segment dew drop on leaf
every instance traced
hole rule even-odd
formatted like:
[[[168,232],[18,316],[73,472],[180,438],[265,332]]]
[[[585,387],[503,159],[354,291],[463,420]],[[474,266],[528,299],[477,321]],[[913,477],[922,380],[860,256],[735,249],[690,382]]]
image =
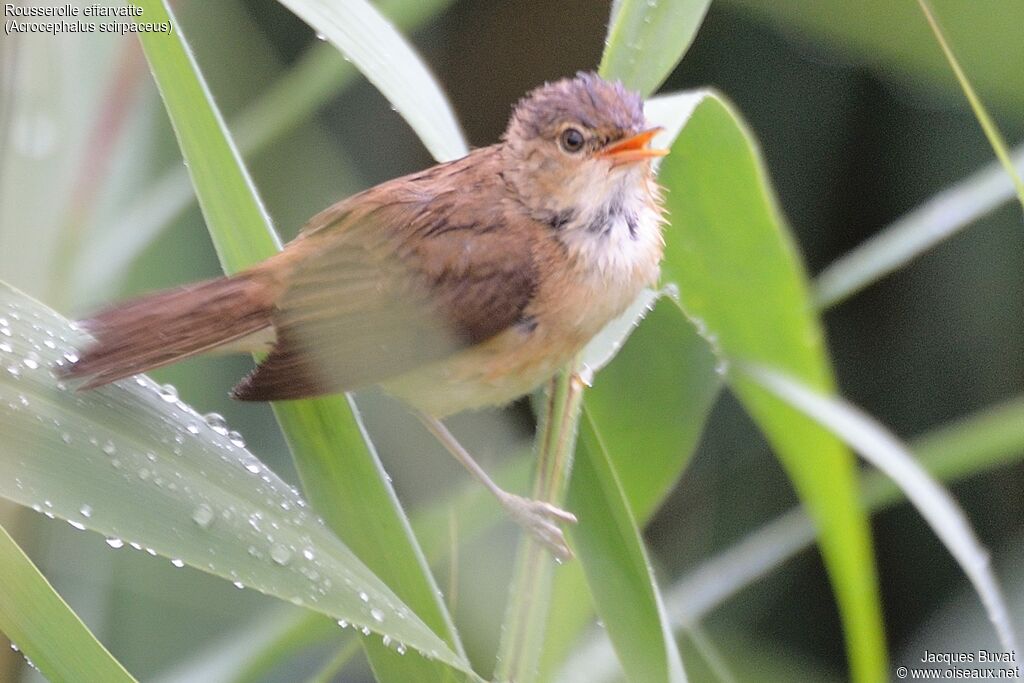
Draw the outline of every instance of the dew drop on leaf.
[[[227,435],[228,431],[225,418],[221,415],[212,411],[204,416],[204,420],[211,429],[218,434],[223,435]]]
[[[292,551],[283,545],[276,545],[272,547],[270,555],[272,560],[278,565],[285,566],[289,564],[292,558]]]
[[[207,529],[211,526],[215,518],[215,514],[212,508],[208,505],[204,503],[196,507],[193,512],[192,517],[193,520],[200,528]]]
[[[158,392],[162,400],[169,403],[175,403],[178,399],[177,389],[172,385],[166,384],[159,387]]]

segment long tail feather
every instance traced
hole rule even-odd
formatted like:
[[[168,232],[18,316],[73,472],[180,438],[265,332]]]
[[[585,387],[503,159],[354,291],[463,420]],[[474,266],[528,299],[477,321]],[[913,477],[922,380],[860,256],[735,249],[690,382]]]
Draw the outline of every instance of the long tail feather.
[[[64,373],[71,378],[86,378],[80,389],[96,387],[225,345],[270,327],[273,302],[266,280],[246,274],[215,279],[180,288],[158,292],[115,306],[78,323],[96,339]]]

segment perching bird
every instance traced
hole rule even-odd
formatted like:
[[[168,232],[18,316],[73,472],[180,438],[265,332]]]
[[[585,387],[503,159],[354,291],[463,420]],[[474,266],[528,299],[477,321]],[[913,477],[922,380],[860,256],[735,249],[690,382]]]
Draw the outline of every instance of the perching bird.
[[[492,490],[513,517],[563,556],[569,553],[557,521],[575,521],[572,515],[544,502],[525,499],[496,487],[439,420],[464,410],[504,404],[532,391],[572,359],[603,326],[623,312],[645,286],[655,283],[662,254],[662,210],[651,161],[665,153],[647,146],[658,130],[647,125],[639,95],[588,72],[534,89],[517,104],[500,143],[472,151],[463,158],[377,185],[319,212],[280,253],[241,273],[149,295],[118,305],[80,323],[96,340],[66,372],[91,388],[208,351],[270,352],[232,392],[236,399],[270,401],[303,398],[377,385],[410,405],[453,454]]]

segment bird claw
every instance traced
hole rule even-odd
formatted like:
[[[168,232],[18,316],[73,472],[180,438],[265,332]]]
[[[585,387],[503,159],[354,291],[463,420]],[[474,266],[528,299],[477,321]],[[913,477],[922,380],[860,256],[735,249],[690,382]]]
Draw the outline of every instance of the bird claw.
[[[506,493],[501,502],[514,521],[549,549],[558,561],[572,560],[573,554],[558,523],[578,523],[576,516],[548,502],[526,498],[513,494]]]

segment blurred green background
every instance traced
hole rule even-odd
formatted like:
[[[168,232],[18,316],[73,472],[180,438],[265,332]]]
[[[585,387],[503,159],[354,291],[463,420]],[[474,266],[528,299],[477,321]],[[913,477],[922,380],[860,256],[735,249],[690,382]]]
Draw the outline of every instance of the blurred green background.
[[[992,153],[914,2],[776,2],[714,1],[695,43],[662,91],[714,85],[735,102],[760,141],[775,188],[812,275],[922,201],[992,161]],[[108,265],[127,240],[110,226],[133,226],[126,209],[145,196],[155,212],[164,200],[150,188],[181,160],[159,99],[132,39],[46,37],[13,47],[6,36],[2,64],[22,105],[0,104],[0,114],[13,118],[0,183],[0,277],[70,315],[81,315],[113,299],[220,273],[198,210],[193,203],[151,241],[123,275]],[[1024,387],[1024,246],[1019,205],[1008,203],[902,270],[824,314],[842,394],[907,439],[967,413],[1019,395]],[[200,658],[217,640],[277,606],[274,601],[141,553],[111,551],[98,536],[35,516],[6,511],[17,537],[79,614],[129,670],[147,681]],[[538,83],[597,66],[609,7],[583,0],[483,2],[430,0],[413,11],[425,17],[410,35],[448,92],[472,145],[487,145],[501,134],[512,103]],[[414,135],[373,87],[358,78],[310,117],[246,160],[279,233],[288,238],[317,210],[363,187],[432,163]],[[797,503],[792,489],[762,438],[732,398],[724,395],[711,415],[697,456],[646,534],[663,585]],[[833,598],[818,553],[809,550],[725,604],[704,625],[735,674],[745,679],[770,661],[793,680],[841,679],[845,674],[843,643]],[[994,638],[957,565],[913,510],[904,505],[873,518],[887,629],[894,664],[908,663],[924,650],[995,648]],[[231,122],[318,43],[306,26],[273,0],[180,2],[175,7],[220,109]],[[978,3],[952,0],[934,3],[954,47],[1011,144],[1024,138],[1024,2]],[[268,407],[232,404],[225,394],[250,365],[247,359],[200,359],[154,373],[200,410],[221,412],[275,471],[294,481],[289,458]],[[994,559],[1012,605],[1022,605],[1024,468],[1018,466],[971,478],[953,488]],[[406,508],[414,508],[464,481],[464,476],[409,418],[375,397],[366,397],[367,420]],[[491,647],[502,615],[473,613],[474,596],[493,590],[492,577],[507,575],[512,545],[505,538],[470,545],[460,574],[459,615],[480,627],[466,642],[471,652]],[[520,405],[504,415],[465,416],[453,422],[471,449],[493,464],[529,438],[529,412]],[[0,680],[20,680],[21,658],[0,654]],[[301,660],[311,673],[324,652],[316,650]],[[278,680],[299,680],[303,670],[278,671]],[[90,253],[88,243],[107,244],[113,252]]]

